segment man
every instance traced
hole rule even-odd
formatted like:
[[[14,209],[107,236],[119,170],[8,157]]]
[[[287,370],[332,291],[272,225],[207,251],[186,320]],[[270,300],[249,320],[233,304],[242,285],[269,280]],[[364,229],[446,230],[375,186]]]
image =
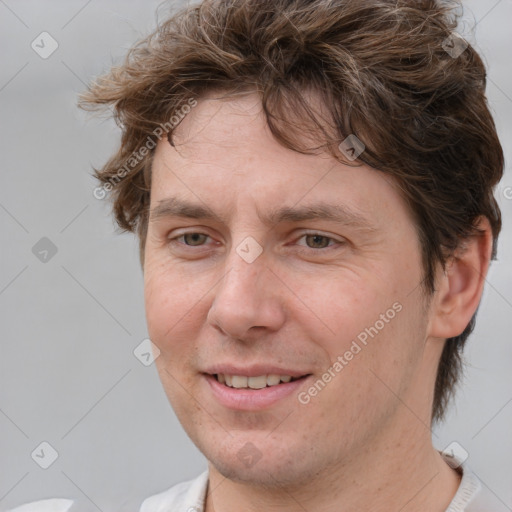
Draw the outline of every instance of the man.
[[[180,422],[210,464],[205,474],[144,501],[141,511],[386,511],[500,511],[478,479],[451,453],[439,453],[432,445],[430,425],[441,420],[460,376],[460,353],[472,329],[490,260],[494,257],[502,219],[492,192],[503,172],[503,155],[485,99],[485,70],[477,52],[455,33],[456,19],[444,2],[380,0],[206,0],[163,23],[150,37],[132,49],[125,63],[94,84],[81,103],[88,108],[113,105],[124,132],[119,150],[96,175],[103,185],[97,190],[111,192],[117,221],[122,228],[138,232],[145,283],[146,316],[160,378]]]

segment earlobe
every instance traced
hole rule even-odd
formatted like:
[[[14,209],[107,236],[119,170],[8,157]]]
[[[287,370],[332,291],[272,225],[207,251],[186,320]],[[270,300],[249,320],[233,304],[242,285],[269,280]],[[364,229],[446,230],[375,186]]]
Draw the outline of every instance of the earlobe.
[[[428,333],[431,337],[442,338],[449,338],[457,336],[462,333],[474,314],[480,301],[491,257],[493,240],[490,224],[487,218],[482,217],[477,224],[477,233],[464,241],[454,255],[447,263],[444,271],[440,269],[434,300],[432,304],[430,328]]]

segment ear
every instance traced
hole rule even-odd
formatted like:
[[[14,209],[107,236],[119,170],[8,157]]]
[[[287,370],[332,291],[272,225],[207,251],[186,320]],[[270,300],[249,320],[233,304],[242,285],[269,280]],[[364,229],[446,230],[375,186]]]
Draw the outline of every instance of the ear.
[[[447,262],[446,267],[438,276],[436,284],[436,289],[431,308],[429,335],[436,338],[449,338],[457,336],[462,333],[475,313],[480,301],[491,257],[493,240],[491,227],[487,218],[481,217],[476,225],[478,232],[463,242],[452,258]]]

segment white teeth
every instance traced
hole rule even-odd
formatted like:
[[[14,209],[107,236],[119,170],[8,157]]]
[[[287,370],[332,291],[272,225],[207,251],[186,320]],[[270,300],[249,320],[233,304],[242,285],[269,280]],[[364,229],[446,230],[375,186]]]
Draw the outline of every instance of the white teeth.
[[[253,377],[249,377],[247,383],[248,381],[248,386],[252,389],[261,389],[267,386],[267,378],[266,374],[261,376]]]
[[[248,377],[244,376],[232,376],[232,379],[231,386],[235,388],[246,388],[248,383]]]
[[[272,374],[267,376],[267,385],[270,386],[276,385],[280,383],[280,376],[278,375]]]
[[[268,386],[270,387],[283,383],[287,383],[291,381],[292,377],[288,375],[283,375],[271,374],[252,377],[223,374],[217,374],[217,378],[218,382],[237,389],[262,389]]]

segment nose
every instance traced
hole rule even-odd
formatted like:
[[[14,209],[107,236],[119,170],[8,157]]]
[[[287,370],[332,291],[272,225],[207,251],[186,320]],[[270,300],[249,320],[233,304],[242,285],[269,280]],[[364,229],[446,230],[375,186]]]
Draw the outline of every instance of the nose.
[[[245,262],[233,249],[233,253],[229,258],[225,267],[225,274],[214,291],[214,297],[207,318],[208,323],[228,337],[242,341],[249,341],[261,335],[267,331],[278,331],[285,321],[285,313],[280,292],[279,282],[269,268],[264,253],[251,263]]]

